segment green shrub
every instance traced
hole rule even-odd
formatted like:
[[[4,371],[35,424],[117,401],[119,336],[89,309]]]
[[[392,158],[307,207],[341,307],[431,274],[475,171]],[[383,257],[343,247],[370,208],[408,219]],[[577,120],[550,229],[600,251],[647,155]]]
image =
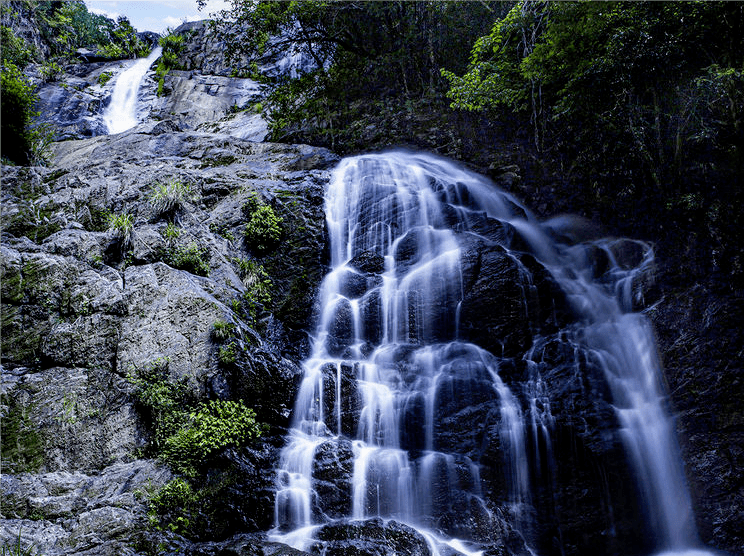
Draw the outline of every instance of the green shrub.
[[[158,80],[158,86],[157,95],[162,97],[165,93],[164,87],[165,81],[165,77],[170,69],[180,69],[182,66],[179,57],[184,48],[184,36],[180,35],[176,35],[169,29],[166,35],[159,39],[159,44],[163,49],[157,65],[155,73]]]
[[[189,482],[182,478],[174,478],[162,487],[150,500],[151,506],[160,512],[169,510],[174,508],[186,506],[196,501],[196,497]]]
[[[158,182],[152,186],[149,195],[149,199],[150,203],[159,214],[169,214],[183,206],[191,191],[191,186],[187,183],[183,182],[177,178],[172,178],[164,182]]]
[[[191,522],[189,517],[193,514],[198,498],[191,485],[186,479],[177,477],[167,483],[151,497],[148,515],[150,524],[160,530],[160,521],[159,516],[164,516],[169,521],[167,525],[168,529],[177,533],[185,533],[189,530]]]
[[[0,53],[3,65],[10,64],[23,69],[27,64],[33,60],[34,56],[34,52],[22,38],[16,36],[10,28],[5,26],[0,26],[0,39],[2,46]]]
[[[235,341],[228,344],[220,347],[218,353],[218,359],[221,365],[226,366],[230,366],[237,361],[237,350]]]
[[[109,230],[113,232],[115,237],[120,243],[123,250],[130,246],[132,242],[134,219],[133,215],[126,213],[114,214],[109,215]]]
[[[42,79],[46,82],[52,82],[56,81],[61,77],[64,72],[63,67],[62,69],[56,61],[44,62],[39,69]]]
[[[138,38],[136,32],[127,17],[123,16],[118,16],[115,27],[111,31],[110,41],[98,45],[99,50],[103,51],[105,55],[114,58],[135,58],[147,56],[150,50],[149,46]]]
[[[109,82],[113,75],[113,72],[104,71],[99,75],[98,79],[98,83],[100,86],[104,86],[105,84]]]
[[[162,232],[163,237],[170,243],[174,242],[180,235],[181,229],[170,221]]]
[[[235,325],[231,323],[221,320],[219,320],[214,322],[212,327],[211,334],[212,339],[217,342],[223,342],[228,339],[235,335]]]
[[[259,437],[266,427],[256,423],[256,414],[241,401],[226,401],[212,400],[205,403],[201,403],[188,415],[188,423],[167,440],[163,453],[164,460],[176,471],[188,477],[193,477],[196,472],[196,466],[212,454],[229,447],[238,447],[255,438]]]
[[[142,367],[133,366],[127,376],[128,381],[135,387],[134,397],[145,417],[146,425],[152,429],[152,435],[150,441],[150,449],[157,454],[162,450],[168,438],[175,434],[187,417],[184,408],[187,401],[187,385],[185,380],[174,382],[170,381],[168,372],[169,362],[168,358],[159,358],[149,365]]]
[[[281,236],[282,231],[281,227],[282,219],[276,215],[273,209],[268,205],[262,205],[252,213],[248,223],[246,225],[244,233],[247,241],[252,248],[259,252],[265,252],[276,246]]]
[[[1,114],[2,128],[0,144],[2,148],[2,157],[7,159],[13,163],[21,165],[38,164],[43,164],[48,156],[47,150],[53,137],[53,130],[47,125],[32,126],[33,118],[38,116],[39,112],[33,109],[38,99],[37,95],[33,92],[33,88],[17,66],[9,62],[3,64],[0,87]]]
[[[180,246],[175,248],[168,259],[170,264],[175,268],[187,271],[200,276],[208,276],[209,272],[209,263],[205,260],[208,256],[209,252],[207,248],[200,248],[194,241],[186,246]]]

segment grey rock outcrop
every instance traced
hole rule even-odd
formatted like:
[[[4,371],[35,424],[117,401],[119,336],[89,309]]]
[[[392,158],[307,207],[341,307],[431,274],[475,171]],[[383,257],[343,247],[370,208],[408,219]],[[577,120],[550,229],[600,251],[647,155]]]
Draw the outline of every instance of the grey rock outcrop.
[[[20,533],[22,544],[33,544],[35,553],[138,553],[148,505],[134,494],[161,486],[171,477],[167,469],[140,456],[148,438],[135,405],[130,374],[165,358],[172,381],[185,381],[194,397],[244,397],[246,405],[257,408],[259,419],[282,426],[288,418],[300,369],[297,363],[307,350],[306,332],[313,312],[315,292],[324,272],[323,186],[337,157],[324,149],[254,142],[220,134],[177,131],[154,122],[121,134],[57,143],[51,168],[3,167],[2,260],[3,369],[2,374],[3,464],[3,523],[0,540],[11,546]],[[257,253],[244,238],[247,202],[269,204],[282,220],[282,241],[273,251]],[[217,344],[211,339],[212,324],[220,320],[235,324],[243,366],[238,371],[219,362]],[[247,306],[240,300],[252,300],[241,266],[242,260],[264,265],[272,281],[271,300]],[[173,212],[164,215],[150,201],[154,184],[175,179],[189,186],[189,192]],[[250,512],[265,513],[273,476],[246,476],[261,504],[246,501],[242,524],[265,524],[266,517],[251,517]],[[125,247],[107,224],[106,214],[131,215],[130,245]],[[272,470],[277,451],[245,453],[238,468],[252,471],[252,459],[262,458],[261,469]],[[182,248],[201,260],[200,273],[175,262],[173,255]],[[169,222],[179,237],[163,235]]]
[[[254,141],[261,141],[267,136],[267,124],[257,109],[263,97],[259,84],[253,80],[188,71],[171,70],[165,77],[165,95],[158,97],[154,69],[145,75],[139,90],[139,115],[142,122],[152,127],[161,121],[169,122],[172,128],[167,131],[200,129],[213,133],[220,133]],[[66,67],[65,72],[54,81],[43,82],[31,66],[28,71],[38,87],[38,99],[37,108],[40,112],[40,120],[51,126],[54,131],[56,141],[86,138],[108,134],[103,117],[119,75],[136,61],[125,60],[121,61],[80,64]]]
[[[35,51],[34,54],[42,59],[48,58],[50,51],[50,47],[43,38],[36,19],[33,5],[22,1],[14,0],[15,1],[4,2],[1,22],[3,26],[10,28],[14,36],[22,39]]]

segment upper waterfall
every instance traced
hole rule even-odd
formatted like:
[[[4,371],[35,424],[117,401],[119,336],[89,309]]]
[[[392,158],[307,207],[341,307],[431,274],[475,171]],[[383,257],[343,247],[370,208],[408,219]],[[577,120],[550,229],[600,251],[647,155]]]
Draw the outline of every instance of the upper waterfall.
[[[159,46],[152,50],[148,57],[136,61],[116,78],[115,86],[109,103],[104,114],[104,121],[110,134],[120,133],[136,126],[139,122],[137,102],[139,89],[143,78],[155,60],[159,58],[163,48]]]
[[[640,495],[638,510],[655,550],[680,550],[696,546],[697,536],[671,418],[667,412],[654,338],[645,318],[633,311],[638,280],[652,262],[652,251],[644,242],[625,242],[626,260],[613,240],[599,240],[571,246],[553,240],[551,228],[543,226],[511,196],[495,188],[489,181],[446,160],[425,154],[393,152],[345,158],[334,172],[325,198],[332,267],[321,285],[318,325],[296,402],[291,432],[281,458],[276,499],[276,538],[303,548],[322,541],[326,523],[375,517],[407,523],[423,532],[432,553],[484,548],[515,528],[529,548],[542,543],[540,531],[549,527],[536,518],[551,515],[545,492],[554,488],[561,462],[547,386],[553,380],[547,350],[559,342],[574,346],[577,373],[593,374],[600,387],[586,394],[616,413],[613,438],[626,447],[633,478],[627,489]],[[609,501],[610,536],[614,536],[614,506],[637,504]]]

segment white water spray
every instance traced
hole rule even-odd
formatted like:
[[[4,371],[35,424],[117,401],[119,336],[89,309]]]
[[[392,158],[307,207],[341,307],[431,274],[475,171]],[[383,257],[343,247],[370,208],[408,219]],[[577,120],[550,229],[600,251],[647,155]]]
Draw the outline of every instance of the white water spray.
[[[564,333],[600,362],[610,386],[622,431],[661,550],[681,550],[698,545],[691,505],[670,417],[667,413],[655,343],[646,318],[631,312],[634,277],[653,259],[651,250],[633,270],[617,263],[604,241],[571,247],[557,245],[517,201],[482,178],[431,155],[395,152],[344,159],[335,170],[325,198],[331,249],[331,270],[321,285],[319,322],[294,411],[294,422],[280,462],[274,538],[300,548],[309,546],[308,536],[330,520],[378,517],[406,522],[423,532],[434,553],[442,540],[455,538],[450,547],[461,547],[464,541],[487,542],[472,524],[494,520],[482,498],[480,468],[466,456],[451,450],[441,416],[488,396],[497,403],[496,421],[504,462],[495,464],[504,470],[508,487],[504,502],[512,509],[515,526],[521,528],[530,520],[525,512],[533,503],[528,453],[539,459],[538,430],[550,454],[553,419],[542,380],[526,355],[529,374],[521,388],[527,404],[525,410],[500,374],[500,358],[459,338],[459,321],[463,298],[462,251],[458,234],[480,236],[472,225],[489,217],[515,230],[566,293],[581,319]],[[315,461],[321,446],[339,446],[352,444],[353,464],[349,480],[349,512],[343,517],[316,492]],[[585,252],[590,247],[609,251],[609,268],[603,281],[594,280]],[[506,244],[504,250],[520,270],[522,292],[532,295],[531,275]],[[529,429],[535,446],[528,447]]]
[[[137,110],[139,88],[143,78],[152,64],[161,54],[163,48],[159,46],[153,49],[147,58],[137,60],[117,77],[109,104],[104,113],[104,122],[110,134],[120,133],[136,126],[139,122]]]

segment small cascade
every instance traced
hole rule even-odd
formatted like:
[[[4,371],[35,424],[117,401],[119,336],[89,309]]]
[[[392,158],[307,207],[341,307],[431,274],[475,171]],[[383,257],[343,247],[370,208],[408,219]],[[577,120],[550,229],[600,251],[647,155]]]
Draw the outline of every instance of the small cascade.
[[[151,51],[147,58],[139,59],[117,77],[110,101],[103,115],[105,124],[110,134],[120,133],[137,125],[140,121],[138,113],[138,94],[142,80],[151,66],[161,55],[162,49],[159,45]]]
[[[534,497],[536,476],[555,474],[552,401],[541,370],[542,352],[555,340],[574,349],[569,366],[575,376],[582,374],[580,362],[590,358],[603,368],[626,445],[659,550],[692,548],[698,543],[688,493],[665,398],[653,335],[644,317],[634,312],[638,278],[652,259],[652,250],[642,242],[636,244],[643,253],[634,266],[617,260],[610,240],[573,246],[556,243],[516,200],[481,177],[440,158],[424,154],[393,152],[344,159],[334,172],[325,198],[332,264],[321,286],[317,329],[296,400],[292,425],[278,468],[275,539],[308,551],[318,530],[329,524],[373,518],[401,522],[419,530],[433,553],[487,548],[512,529],[525,535],[521,551],[529,551],[538,504]],[[469,296],[482,277],[489,283],[502,280],[502,275],[483,275],[494,267],[496,273],[513,272],[506,285],[517,299],[510,314],[530,324],[521,336],[510,325],[487,336],[468,320],[476,309]],[[552,312],[540,309],[538,279],[555,281],[577,318],[561,327]],[[604,273],[589,261],[588,250],[607,254]],[[490,477],[490,497],[484,493],[485,471]],[[489,350],[479,344],[480,339],[489,340]],[[491,300],[496,312],[504,304]]]

